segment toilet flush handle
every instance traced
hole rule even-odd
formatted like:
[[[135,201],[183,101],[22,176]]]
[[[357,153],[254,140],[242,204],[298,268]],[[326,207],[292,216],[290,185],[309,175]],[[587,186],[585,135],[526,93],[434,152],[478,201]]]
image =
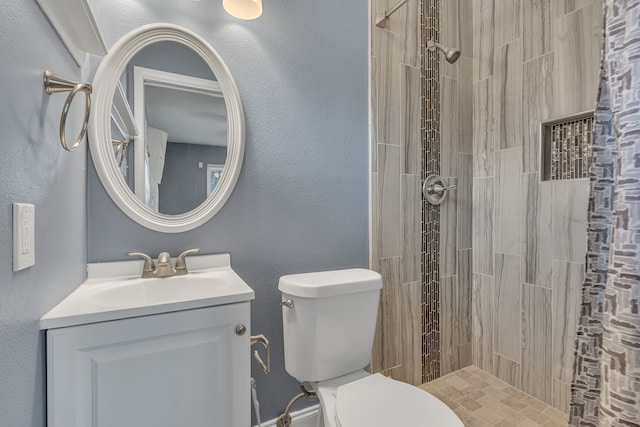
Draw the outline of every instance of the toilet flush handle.
[[[286,307],[288,308],[292,308],[294,307],[294,303],[291,299],[287,299],[287,300],[281,302],[281,305]]]

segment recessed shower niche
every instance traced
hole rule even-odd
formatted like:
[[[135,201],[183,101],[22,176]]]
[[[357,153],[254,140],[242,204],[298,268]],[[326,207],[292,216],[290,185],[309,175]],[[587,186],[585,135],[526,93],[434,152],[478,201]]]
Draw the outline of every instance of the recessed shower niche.
[[[550,181],[589,178],[589,165],[591,156],[594,119],[594,113],[591,111],[543,123],[542,122],[541,141],[541,172],[542,180]]]

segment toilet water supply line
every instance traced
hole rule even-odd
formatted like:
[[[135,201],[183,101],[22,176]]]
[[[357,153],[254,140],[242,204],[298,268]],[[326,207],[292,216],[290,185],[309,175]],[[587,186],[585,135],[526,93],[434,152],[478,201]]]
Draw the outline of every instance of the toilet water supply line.
[[[259,407],[259,403],[257,397],[257,390],[255,378],[251,377],[251,393],[255,415],[256,415],[257,427],[262,427],[260,412]]]
[[[301,398],[306,397],[310,401],[317,400],[317,395],[314,391],[310,391],[306,388],[304,382],[301,386],[301,393],[293,397],[288,404],[286,408],[284,413],[279,416],[276,421],[276,427],[290,427],[292,424],[292,418],[290,414],[291,409],[294,403]]]
[[[250,337],[250,346],[257,344],[261,344],[264,348],[266,352],[266,364],[260,356],[257,350],[253,351],[253,355],[265,374],[269,374],[271,366],[270,361],[270,344],[267,338],[262,334]],[[259,407],[259,402],[257,396],[257,387],[255,379],[251,376],[250,380],[251,390],[251,395],[257,423],[257,427],[262,427],[260,412]]]

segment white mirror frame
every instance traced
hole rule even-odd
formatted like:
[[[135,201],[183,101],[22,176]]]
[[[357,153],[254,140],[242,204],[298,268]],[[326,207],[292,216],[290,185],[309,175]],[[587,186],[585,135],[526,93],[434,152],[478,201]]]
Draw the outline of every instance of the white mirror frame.
[[[177,25],[162,23],[146,25],[132,31],[118,40],[103,59],[94,77],[92,98],[93,106],[88,133],[92,159],[101,182],[113,201],[128,217],[147,228],[164,233],[179,233],[193,229],[205,223],[219,211],[232,193],[238,178],[243,160],[245,141],[244,113],[239,93],[230,72],[217,52],[203,39],[191,31]],[[227,157],[224,171],[215,192],[194,210],[178,215],[168,215],[155,212],[147,207],[128,186],[117,167],[113,154],[111,139],[111,112],[114,94],[121,74],[133,56],[146,46],[161,41],[168,41],[180,43],[194,50],[209,66],[216,77],[225,99],[228,120],[227,139]]]

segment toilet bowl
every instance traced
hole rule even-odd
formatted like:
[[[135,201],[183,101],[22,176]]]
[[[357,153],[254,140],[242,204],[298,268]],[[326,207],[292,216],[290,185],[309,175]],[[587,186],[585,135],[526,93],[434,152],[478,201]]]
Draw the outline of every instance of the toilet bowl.
[[[310,383],[319,397],[321,414],[319,425],[328,427],[465,427],[459,418],[441,401],[417,387],[388,378],[380,374],[370,374],[363,369],[370,363],[382,278],[378,273],[364,269],[350,269],[283,276],[279,282],[279,289],[282,293],[283,326],[285,354],[285,370],[301,383]]]
[[[392,426],[413,427],[465,427],[462,422],[453,411],[437,398],[421,389],[386,377],[380,374],[370,374],[365,371],[360,371],[334,379],[312,384],[319,398],[321,411],[319,423],[319,427],[388,427]]]

